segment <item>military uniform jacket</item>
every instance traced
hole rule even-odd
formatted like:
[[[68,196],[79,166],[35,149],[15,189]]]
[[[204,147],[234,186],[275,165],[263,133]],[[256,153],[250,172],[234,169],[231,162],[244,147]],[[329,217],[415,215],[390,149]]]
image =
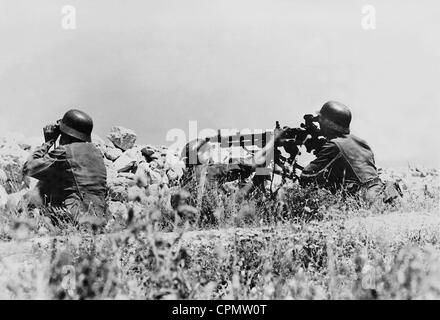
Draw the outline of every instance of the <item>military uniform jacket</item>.
[[[61,145],[49,152],[52,143],[45,143],[41,147],[37,148],[24,165],[23,173],[39,180],[40,193],[45,204],[56,207],[62,207],[66,208],[75,216],[81,213],[91,213],[101,217],[105,211],[106,177],[106,170],[101,152],[91,143],[80,143]]]
[[[353,193],[363,189],[366,201],[372,201],[381,192],[383,185],[378,176],[375,164],[373,152],[367,143],[363,140],[351,134],[347,134],[329,140],[318,153],[316,159],[309,164],[303,171],[299,181],[303,183],[314,182],[329,189],[334,192],[342,187]]]

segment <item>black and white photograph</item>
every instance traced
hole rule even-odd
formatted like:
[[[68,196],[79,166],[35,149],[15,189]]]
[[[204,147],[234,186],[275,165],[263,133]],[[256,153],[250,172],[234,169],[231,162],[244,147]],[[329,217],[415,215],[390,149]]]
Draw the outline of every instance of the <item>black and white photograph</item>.
[[[440,5],[439,1],[351,0],[0,0],[0,300],[142,300],[146,303],[173,300],[162,305],[162,316],[200,318],[249,315],[257,317],[273,314],[277,300],[440,300],[440,89]]]

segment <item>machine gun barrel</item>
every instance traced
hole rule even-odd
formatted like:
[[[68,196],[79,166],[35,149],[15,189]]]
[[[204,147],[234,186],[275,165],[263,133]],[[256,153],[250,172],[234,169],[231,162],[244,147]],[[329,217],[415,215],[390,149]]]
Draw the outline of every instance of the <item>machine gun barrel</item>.
[[[304,117],[304,122],[298,128],[292,128],[284,127],[284,133],[283,142],[293,144],[298,146],[303,145],[305,146],[308,152],[319,149],[323,145],[324,141],[320,136],[319,128],[313,123],[317,121],[317,117],[307,113]],[[258,133],[238,133],[230,135],[223,135],[219,129],[217,135],[205,138],[205,140],[214,143],[219,143],[221,148],[236,147],[242,147],[255,146],[263,149],[274,136],[274,130],[268,130]],[[279,122],[277,120],[276,125],[276,129],[281,129]]]
[[[239,133],[232,135],[222,135],[220,129],[217,134],[218,135],[206,138],[206,140],[215,143],[219,143],[221,148],[233,147],[233,146],[237,147],[256,146],[262,148],[268,143],[273,136],[273,131],[266,131],[259,133],[249,133],[243,134]]]

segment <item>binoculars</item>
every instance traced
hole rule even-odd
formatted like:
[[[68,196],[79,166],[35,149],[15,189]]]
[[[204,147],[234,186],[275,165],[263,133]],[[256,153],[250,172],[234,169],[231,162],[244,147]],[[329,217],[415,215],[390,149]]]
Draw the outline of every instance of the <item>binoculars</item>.
[[[293,144],[298,146],[303,145],[306,147],[307,152],[312,152],[316,153],[325,143],[325,139],[321,135],[320,131],[317,125],[315,124],[318,120],[318,116],[310,114],[303,115],[304,123],[301,123],[299,127],[295,128],[285,127],[283,135],[283,139],[285,142]],[[278,120],[275,127],[280,128]]]
[[[62,120],[58,120],[56,123],[47,125],[43,128],[43,132],[45,141],[46,142],[57,139],[61,133],[60,126],[60,121]]]

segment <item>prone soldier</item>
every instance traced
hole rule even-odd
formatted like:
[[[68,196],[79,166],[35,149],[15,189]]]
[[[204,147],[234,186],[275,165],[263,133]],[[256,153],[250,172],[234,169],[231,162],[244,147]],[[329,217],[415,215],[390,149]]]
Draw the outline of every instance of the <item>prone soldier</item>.
[[[302,186],[314,183],[321,187],[329,189],[333,193],[342,189],[351,194],[358,194],[368,203],[372,204],[376,199],[381,198],[387,204],[402,195],[399,186],[394,183],[383,183],[379,177],[375,164],[373,152],[367,142],[350,133],[350,125],[352,117],[351,112],[348,107],[338,101],[327,101],[318,112],[315,120],[319,123],[320,133],[327,141],[317,150],[315,159],[302,170],[299,181]],[[257,156],[257,164],[267,160],[268,155],[273,153],[274,148],[278,146],[284,146],[287,152],[294,146],[288,142],[283,142],[289,129],[275,131],[273,138]]]

